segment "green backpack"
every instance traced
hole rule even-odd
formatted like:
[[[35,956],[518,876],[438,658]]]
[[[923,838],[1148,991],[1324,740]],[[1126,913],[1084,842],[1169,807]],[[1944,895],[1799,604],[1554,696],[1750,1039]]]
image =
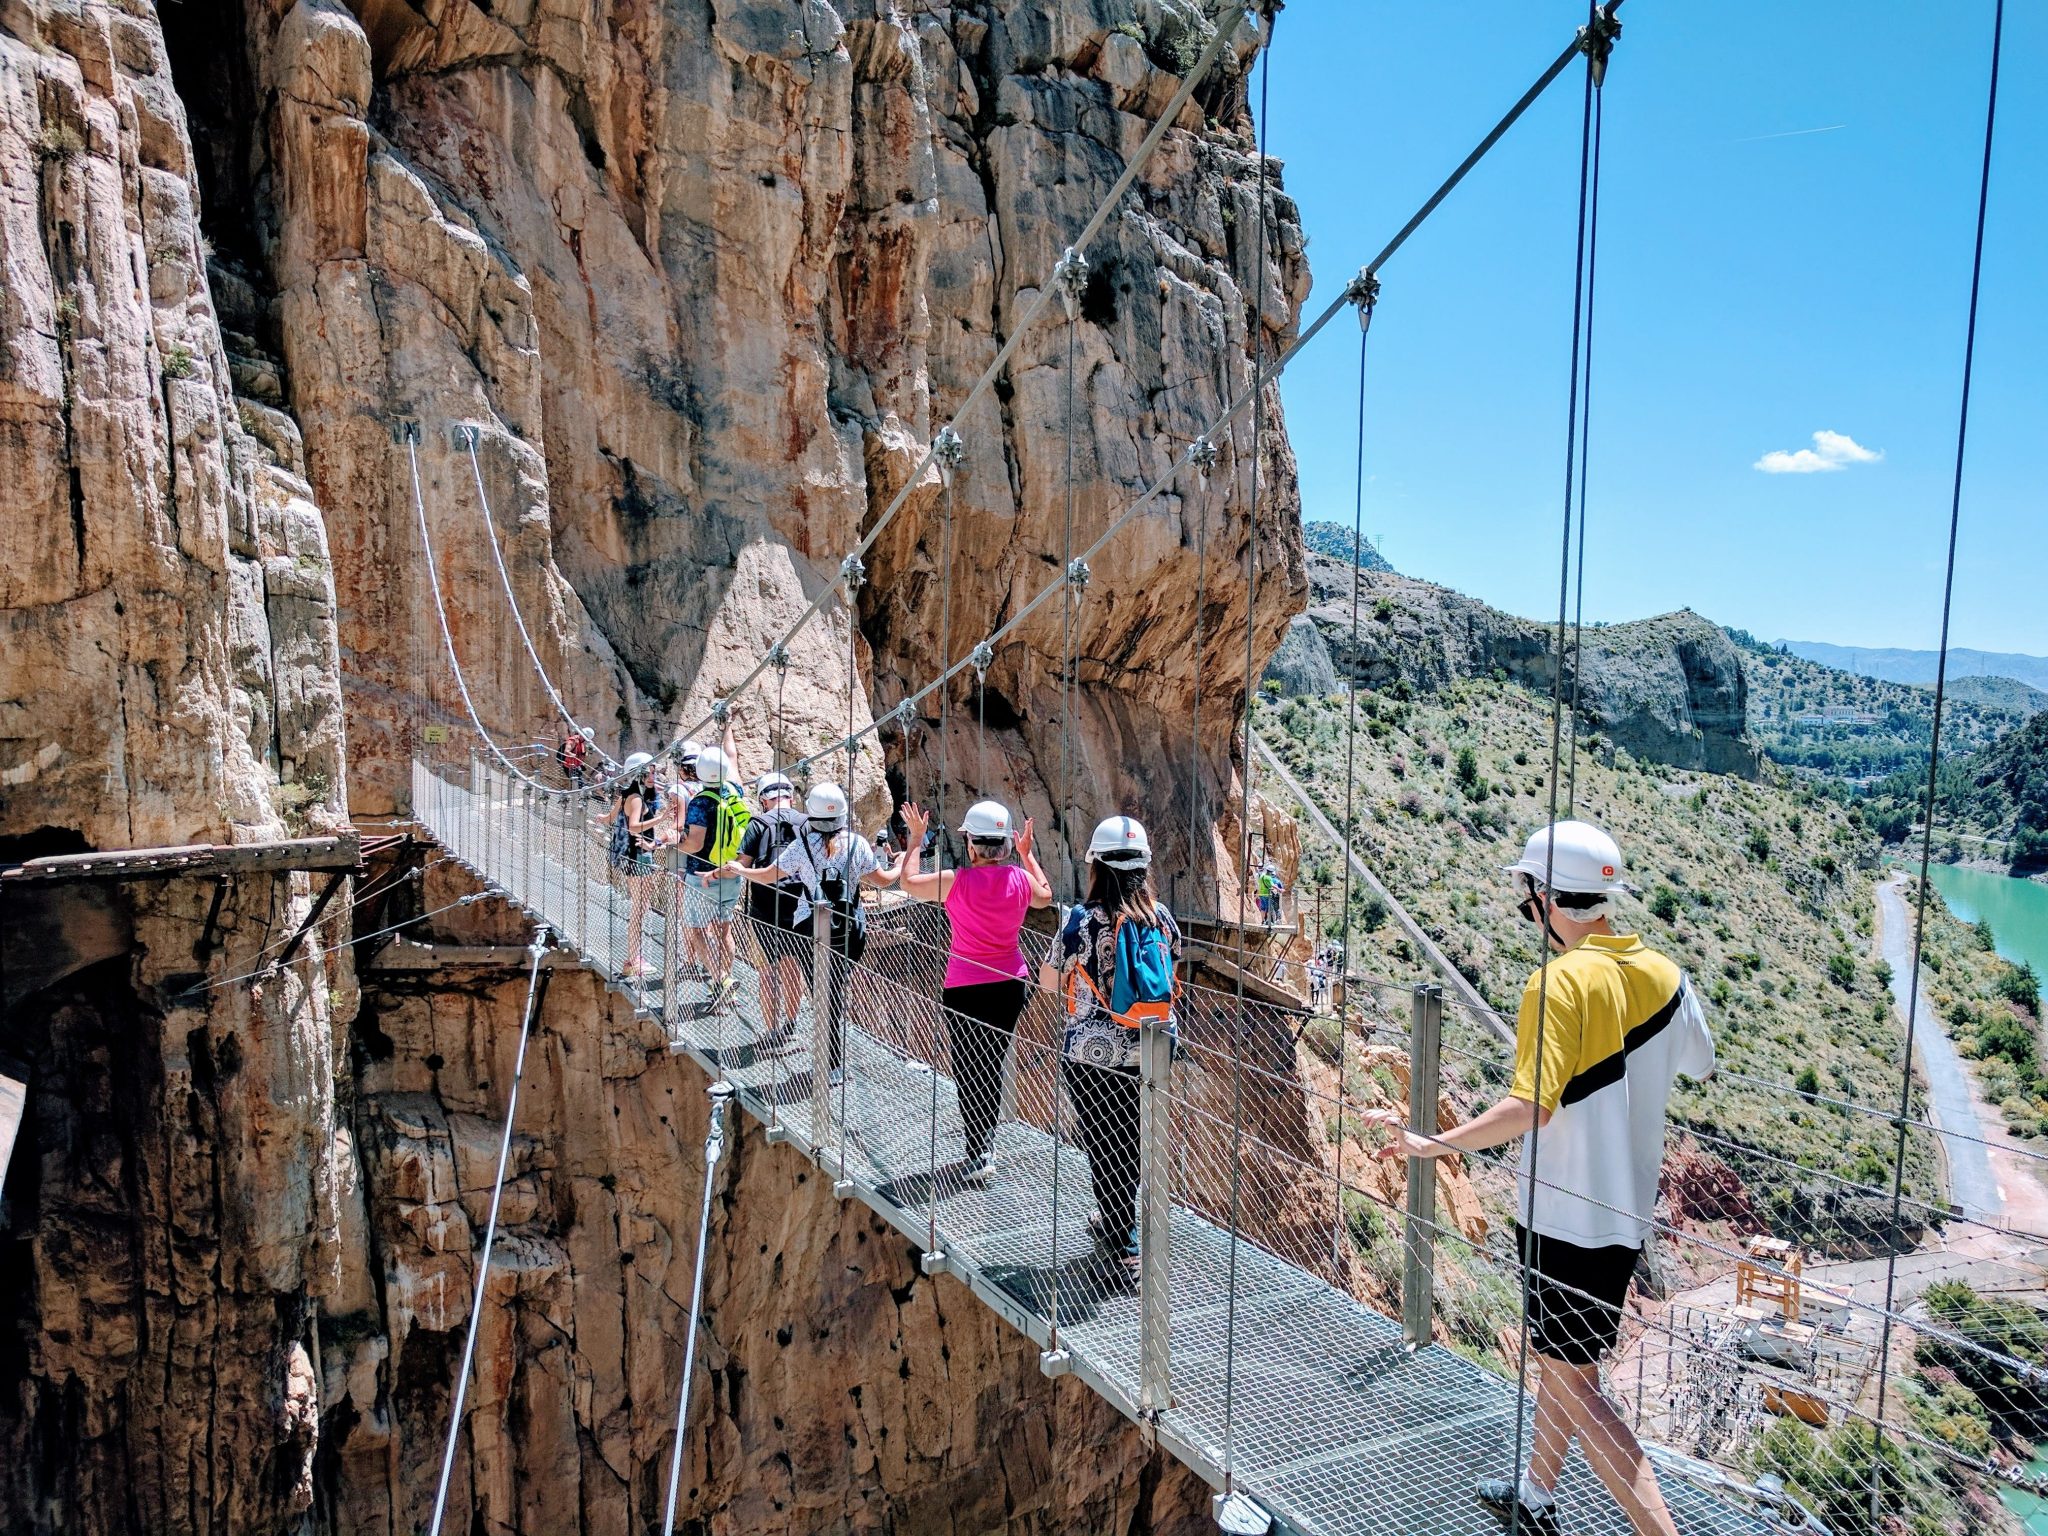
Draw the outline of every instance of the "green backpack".
[[[713,867],[722,866],[736,857],[754,814],[753,809],[738,786],[728,783],[707,787],[701,792],[716,799],[717,810],[709,841],[703,855]]]

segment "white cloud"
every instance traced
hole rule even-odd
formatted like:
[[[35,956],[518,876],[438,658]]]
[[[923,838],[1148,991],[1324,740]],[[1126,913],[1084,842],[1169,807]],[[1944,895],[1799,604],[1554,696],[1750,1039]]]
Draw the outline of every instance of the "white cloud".
[[[1848,435],[1820,429],[1812,434],[1813,447],[1794,451],[1771,450],[1754,463],[1753,468],[1768,474],[1803,474],[1839,471],[1852,464],[1878,462],[1884,457],[1882,451],[1865,448]]]

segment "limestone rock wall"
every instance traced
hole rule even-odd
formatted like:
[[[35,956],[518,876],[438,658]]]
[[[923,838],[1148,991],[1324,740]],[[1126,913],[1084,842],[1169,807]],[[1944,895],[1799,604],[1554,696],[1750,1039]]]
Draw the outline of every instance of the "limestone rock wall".
[[[191,143],[156,10],[140,3],[7,4],[0,16],[0,856],[265,839],[341,826],[343,740],[334,600],[323,519],[281,436],[244,410],[208,289]],[[0,1246],[5,1345],[0,1361],[0,1524],[22,1532],[290,1530],[310,1519],[315,1432],[314,1311],[338,1275],[332,987],[346,989],[316,958],[272,980],[209,988],[203,978],[246,975],[308,912],[303,875],[93,887],[114,945],[89,963],[50,966],[26,996],[10,985],[0,1049],[29,1078],[29,1104],[7,1178]],[[10,893],[0,923],[23,922],[27,895]]]
[[[659,744],[702,718],[836,575],[841,556],[888,503],[1152,123],[1206,34],[1183,0],[1015,0],[905,12],[869,3],[651,9],[629,4],[428,8],[251,3],[244,10],[250,181],[287,395],[337,551],[358,813],[394,806],[423,725],[463,720],[441,653],[402,433],[415,424],[424,508],[470,692],[495,735],[530,742],[561,724],[514,640],[459,427],[476,428],[483,485],[541,658],[610,751]],[[1260,213],[1242,106],[1247,28],[1100,239],[1073,344],[1074,548],[1083,547],[1248,381],[1255,330],[1270,354],[1290,333],[1308,279],[1293,208],[1270,175],[1263,274],[1254,275]],[[854,636],[836,599],[802,634],[782,688],[765,681],[738,711],[743,764],[798,758],[920,683],[1058,574],[1066,545],[1067,327],[1055,317],[1033,327],[1002,382],[961,425],[969,447],[954,510],[950,615],[937,569],[946,543],[936,477],[929,474],[870,556]],[[1251,527],[1250,421],[1240,419],[1213,474],[1179,487],[1100,558],[1072,635],[1080,676],[1066,758],[1080,836],[1101,809],[1184,800],[1189,740],[1178,724],[1200,678],[1220,719],[1241,694],[1244,562],[1260,550],[1259,653],[1270,651],[1302,591],[1292,464],[1270,392],[1258,529]],[[999,736],[985,789],[1047,812],[1058,759],[1064,623],[1056,603],[1004,647],[990,676]],[[887,746],[898,789],[928,796],[942,712],[960,749],[965,688]],[[883,752],[870,740],[854,775],[870,815],[881,812]],[[1229,780],[1228,756],[1208,747],[1194,758],[1213,787]],[[1197,546],[1209,578],[1196,653]]]

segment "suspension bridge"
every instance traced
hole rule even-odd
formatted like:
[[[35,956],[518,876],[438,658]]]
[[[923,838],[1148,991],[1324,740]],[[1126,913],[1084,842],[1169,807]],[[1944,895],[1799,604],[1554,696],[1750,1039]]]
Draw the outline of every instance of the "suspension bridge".
[[[1471,1499],[1473,1479],[1519,1467],[1532,1432],[1525,1331],[1488,1351],[1446,1344],[1434,1258],[1440,1242],[1459,1242],[1513,1274],[1514,1257],[1443,1220],[1429,1159],[1409,1164],[1402,1202],[1375,1206],[1340,1152],[1362,1106],[1316,1090],[1293,1070],[1302,1012],[1246,994],[1241,907],[1235,989],[1185,989],[1178,1050],[1151,1039],[1132,1156],[1143,1171],[1137,1273],[1104,1259],[1087,1219],[1091,1167],[1063,1106],[1058,999],[1035,988],[1016,1034],[993,1179],[969,1181],[939,982],[947,936],[940,911],[908,902],[880,909],[862,962],[739,917],[736,997],[698,999],[682,955],[679,878],[652,876],[653,893],[610,870],[602,833],[619,767],[604,759],[594,785],[566,783],[499,739],[466,683],[444,604],[414,427],[407,433],[414,507],[446,663],[474,744],[414,759],[411,812],[421,832],[535,923],[534,966],[557,943],[664,1024],[673,1050],[701,1064],[715,1098],[697,1276],[710,1233],[710,1166],[721,1156],[728,1102],[827,1172],[839,1197],[864,1203],[919,1247],[927,1273],[951,1275],[1039,1347],[1044,1371],[1077,1377],[1213,1486],[1221,1528],[1330,1536],[1493,1532],[1499,1522]],[[935,705],[942,715],[967,672],[982,683],[999,648],[1054,603],[1060,606],[1063,704],[1079,688],[1073,624],[1096,561],[1184,475],[1206,473],[1248,413],[1254,524],[1266,387],[1347,308],[1360,318],[1360,495],[1365,347],[1385,265],[1554,80],[1584,61],[1578,236],[1550,776],[1554,820],[1576,780],[1562,732],[1576,513],[1581,577],[1603,91],[1619,0],[1598,8],[1518,101],[1337,298],[1273,358],[1256,342],[1250,382],[1122,512],[1084,544],[1074,521],[1072,342],[1091,244],[1246,15],[1232,6],[1152,129],[918,465],[800,616],[686,736],[719,730],[737,698],[790,667],[790,641],[836,601],[847,613],[847,733],[780,767],[800,778],[825,778],[868,738]],[[1068,324],[1067,515],[1055,578],[956,656],[950,586],[958,423],[998,381],[1021,337],[1057,303]],[[1635,1313],[1638,1426],[1721,1425],[1652,1451],[1678,1528],[1689,1535],[1882,1529],[1907,1496],[1877,1470],[1867,1477],[1868,1525],[1842,1525],[1865,1485],[1823,1511],[1734,1454],[1724,1425],[1787,1389],[1746,1347],[1747,1336]],[[942,486],[943,668],[866,727],[855,729],[857,604],[866,555],[930,471]],[[1881,1302],[1842,1300],[1875,1334],[1875,1410],[1868,1369],[1800,1389],[1834,1423],[1858,1422],[1985,1480],[2012,1479],[2011,1469],[1932,1438],[1887,1398],[1892,1354],[1906,1334],[1985,1354],[1983,1343],[1903,1315],[1888,1268]],[[1446,1004],[1439,988],[1397,989],[1352,976],[1336,1020],[1340,1051],[1405,1045],[1412,1130],[1433,1137]],[[1249,868],[1256,564],[1244,561],[1243,787],[1237,869]],[[1566,1530],[1618,1534],[1628,1522],[1577,1460],[1559,1491]],[[494,1188],[433,1523],[440,1532],[499,1207]],[[525,653],[566,725],[578,725],[521,617],[478,472],[473,475],[495,565]],[[808,981],[799,1017],[778,1022],[761,1010],[762,971],[792,960]],[[1378,1225],[1399,1232],[1399,1277],[1366,1275],[1349,1234]],[[697,1321],[693,1305],[668,1487],[671,1529],[690,1408]],[[1450,1009],[1496,1055],[1504,1028],[1468,993]],[[1882,1114],[1900,1138],[1933,1128],[1911,1118],[1911,1018],[1901,1110]],[[1672,1393],[1645,1416],[1642,1360],[1655,1352]],[[1057,798],[1062,827],[1075,806],[1064,708]],[[1978,228],[1979,259],[1996,97],[1996,30]],[[1211,816],[1191,761],[1186,811],[1191,831]],[[1714,1253],[1714,1241],[1660,1225],[1659,1240]],[[1797,1280],[1797,1267],[1762,1259],[1750,1269],[1776,1283]],[[1302,1128],[1333,1124],[1335,1167]],[[2031,1384],[2048,1384],[2038,1364],[1996,1356]],[[515,1072],[503,1135],[509,1148],[519,1088]],[[942,758],[933,787],[941,805],[953,772]],[[1353,864],[1345,859],[1342,909],[1348,926]],[[1889,1192],[1895,1219],[1906,1202],[1902,1174]],[[1264,271],[1265,218],[1256,231],[1255,270]]]

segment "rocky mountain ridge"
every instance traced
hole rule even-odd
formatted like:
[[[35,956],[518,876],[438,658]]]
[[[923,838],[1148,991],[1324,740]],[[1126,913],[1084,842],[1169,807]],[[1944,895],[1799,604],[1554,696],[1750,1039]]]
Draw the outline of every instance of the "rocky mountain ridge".
[[[1307,614],[1294,622],[1266,674],[1286,693],[1328,693],[1343,679],[1374,690],[1403,686],[1420,695],[1435,694],[1461,679],[1498,678],[1549,696],[1555,679],[1555,635],[1551,627],[1502,612],[1456,591],[1394,572],[1352,568],[1349,561],[1312,553],[1307,558],[1312,597]],[[1581,666],[1565,663],[1565,697],[1576,698],[1584,729],[1639,757],[1676,766],[1754,777],[1761,767],[1757,751],[1746,735],[1747,685],[1740,652],[1720,627],[1689,611],[1585,630]]]

